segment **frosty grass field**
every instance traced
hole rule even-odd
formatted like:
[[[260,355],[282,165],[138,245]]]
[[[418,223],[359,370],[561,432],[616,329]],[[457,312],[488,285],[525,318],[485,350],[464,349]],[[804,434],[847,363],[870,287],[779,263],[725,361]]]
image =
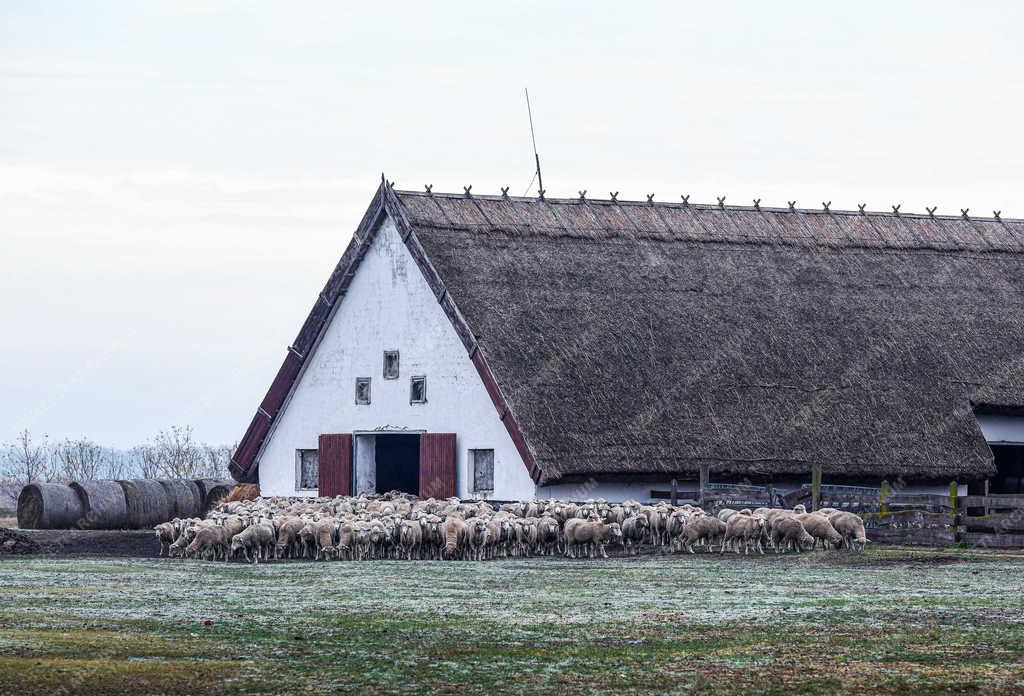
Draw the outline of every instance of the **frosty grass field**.
[[[543,558],[474,563],[442,562],[284,563],[255,566],[159,559],[37,557],[0,559],[0,694],[236,693],[463,693],[696,692],[735,693],[947,692],[1022,693],[1024,681],[1024,555],[955,550],[936,552],[882,547],[862,555],[827,552],[779,557],[659,556],[590,561]]]

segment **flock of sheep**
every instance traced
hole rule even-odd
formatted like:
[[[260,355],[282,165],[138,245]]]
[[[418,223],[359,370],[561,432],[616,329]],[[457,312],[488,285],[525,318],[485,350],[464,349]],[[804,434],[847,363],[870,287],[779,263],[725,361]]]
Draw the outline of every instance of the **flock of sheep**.
[[[723,552],[806,551],[817,547],[862,549],[867,540],[862,519],[853,513],[827,508],[809,514],[802,505],[793,509],[719,510],[715,516],[691,505],[620,503],[592,499],[582,504],[551,500],[496,505],[483,501],[420,499],[400,493],[332,498],[258,498],[219,505],[204,518],[175,519],[155,527],[163,555],[219,560],[244,559],[252,563],[274,559],[364,560],[369,559],[451,559],[478,560],[499,557],[564,554],[569,557],[607,557],[606,546],[622,544],[627,554],[638,554],[642,546],[693,553],[696,547]]]

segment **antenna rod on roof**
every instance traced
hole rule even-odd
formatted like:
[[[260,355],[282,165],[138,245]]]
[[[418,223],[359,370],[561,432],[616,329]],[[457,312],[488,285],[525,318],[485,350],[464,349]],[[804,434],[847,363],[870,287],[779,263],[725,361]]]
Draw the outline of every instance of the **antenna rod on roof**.
[[[536,145],[533,121],[532,118],[532,111],[529,98],[528,88],[524,88],[525,95],[527,104],[532,144],[535,157],[536,169],[536,175],[538,182],[539,197],[543,198],[544,194],[544,189],[542,180],[540,163]]]

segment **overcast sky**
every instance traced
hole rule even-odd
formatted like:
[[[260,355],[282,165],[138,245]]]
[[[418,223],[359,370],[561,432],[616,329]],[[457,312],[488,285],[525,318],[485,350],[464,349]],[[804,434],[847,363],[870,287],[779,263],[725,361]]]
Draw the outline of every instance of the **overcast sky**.
[[[262,3],[209,0],[99,3],[3,0],[0,14],[0,442],[26,426],[54,437],[87,435],[106,444],[125,447],[173,424],[192,424],[201,438],[226,443],[239,439],[292,340],[363,213],[384,170],[401,187],[496,192],[504,184],[523,194],[533,168],[523,91],[529,85],[548,195],[621,191],[620,196],[712,201],[819,204],[922,210],[927,205],[1024,217],[1022,9],[1017,2],[751,3],[485,3]]]

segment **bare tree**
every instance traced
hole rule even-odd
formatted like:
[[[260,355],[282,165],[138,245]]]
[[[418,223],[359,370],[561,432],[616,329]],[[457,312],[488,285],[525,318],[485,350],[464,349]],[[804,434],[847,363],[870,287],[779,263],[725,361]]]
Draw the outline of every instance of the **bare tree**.
[[[204,461],[204,468],[203,475],[212,478],[225,478],[229,475],[228,470],[232,455],[236,447],[235,445],[221,445],[217,446],[207,445],[203,445]]]
[[[132,448],[129,453],[130,460],[136,473],[143,478],[157,478],[160,474],[160,460],[158,448],[151,444],[147,443]]]
[[[132,458],[131,453],[118,450],[110,451],[106,466],[105,477],[109,479],[125,479],[133,475]]]
[[[5,445],[0,456],[0,479],[9,485],[23,486],[29,483],[50,480],[53,475],[51,464],[50,447],[45,434],[40,442],[35,442],[29,430],[24,428],[19,434],[15,442]]]
[[[79,480],[93,480],[101,477],[108,467],[109,454],[103,447],[87,438],[83,437],[75,440],[66,439],[58,444],[53,450],[53,458],[56,477],[66,481]]]
[[[203,452],[199,444],[193,438],[191,426],[172,426],[169,430],[158,433],[153,443],[158,450],[161,475],[170,478],[197,478],[203,473],[204,459]]]
[[[120,479],[140,476],[144,478],[226,478],[234,446],[208,444],[196,442],[191,426],[174,426],[159,433],[149,441],[125,451],[104,447],[86,437],[75,439],[66,438],[52,447],[45,437],[40,444],[34,441],[29,430],[22,431],[15,442],[0,446],[0,487],[4,491],[16,491],[29,482],[47,480],[82,480],[103,478]]]

